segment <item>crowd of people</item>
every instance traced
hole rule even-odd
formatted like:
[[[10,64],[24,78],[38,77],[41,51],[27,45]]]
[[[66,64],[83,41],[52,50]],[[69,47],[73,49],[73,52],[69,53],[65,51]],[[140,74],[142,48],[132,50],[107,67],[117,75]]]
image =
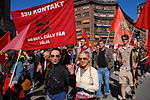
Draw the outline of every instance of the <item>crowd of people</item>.
[[[43,50],[34,50],[22,51],[20,55],[18,61],[17,59],[18,55],[18,51],[10,50],[6,51],[3,56],[5,60],[0,65],[0,73],[1,77],[0,88],[2,96],[6,100],[16,100],[25,98],[29,92],[36,90],[39,86],[44,85],[44,91],[46,95],[48,95],[51,100],[63,100],[67,99],[72,100],[99,100],[102,98],[107,98],[111,94],[110,91],[111,89],[109,85],[110,83],[110,70],[113,70],[116,75],[118,75],[118,82],[120,85],[120,94],[117,94],[122,96],[121,100],[126,100],[126,87],[130,85],[132,99],[135,99],[135,88],[139,85],[139,81],[138,77],[144,78],[148,75],[149,71],[149,63],[146,62],[147,58],[147,54],[146,49],[133,46],[129,45],[129,35],[124,35],[121,37],[124,44],[117,48],[112,48],[114,46],[106,47],[104,40],[100,40],[94,45],[94,49],[89,48],[86,44],[86,39],[82,37],[79,41],[81,45],[68,48],[54,48]],[[72,91],[68,92],[68,91],[70,86]],[[101,88],[104,84],[104,89]],[[141,72],[139,74],[139,68]]]

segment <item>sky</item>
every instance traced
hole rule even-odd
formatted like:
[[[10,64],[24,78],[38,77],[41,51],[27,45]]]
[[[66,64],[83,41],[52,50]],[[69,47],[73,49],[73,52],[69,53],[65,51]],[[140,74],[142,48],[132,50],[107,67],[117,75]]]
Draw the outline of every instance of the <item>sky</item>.
[[[145,2],[147,0],[116,0],[123,10],[131,19],[135,20],[139,19],[137,17],[137,5],[138,5]],[[32,7],[44,4],[55,0],[11,0],[11,11],[23,9]]]

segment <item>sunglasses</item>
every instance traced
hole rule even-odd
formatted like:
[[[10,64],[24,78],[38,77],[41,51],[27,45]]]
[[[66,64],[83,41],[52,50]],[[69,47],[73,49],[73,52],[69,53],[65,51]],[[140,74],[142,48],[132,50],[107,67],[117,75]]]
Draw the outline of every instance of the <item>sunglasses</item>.
[[[88,60],[88,58],[79,58],[79,60]]]
[[[50,57],[55,57],[59,58],[61,56],[59,55],[50,55]]]
[[[121,39],[124,40],[129,40],[127,39]]]

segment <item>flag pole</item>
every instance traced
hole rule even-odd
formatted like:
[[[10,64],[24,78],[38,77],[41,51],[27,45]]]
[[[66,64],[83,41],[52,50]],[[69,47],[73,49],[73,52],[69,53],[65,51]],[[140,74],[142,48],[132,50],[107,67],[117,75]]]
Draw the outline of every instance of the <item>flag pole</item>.
[[[14,67],[13,72],[11,76],[10,83],[9,81],[9,86],[10,86],[15,73],[16,68],[20,57],[21,53],[22,50],[19,50],[18,55],[18,57]]]
[[[107,45],[110,35],[110,31],[109,31],[106,42],[104,43]]]

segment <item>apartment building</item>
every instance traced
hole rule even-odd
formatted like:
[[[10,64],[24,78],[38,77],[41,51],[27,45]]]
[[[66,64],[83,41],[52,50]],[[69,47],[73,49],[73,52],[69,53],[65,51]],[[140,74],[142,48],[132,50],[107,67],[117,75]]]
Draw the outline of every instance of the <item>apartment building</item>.
[[[82,36],[82,32],[85,28],[90,41],[96,41],[100,39],[100,38],[105,39],[107,39],[109,36],[112,41],[114,34],[114,33],[110,31],[111,24],[114,17],[115,12],[117,7],[117,2],[114,0],[74,0],[75,11],[76,27],[77,39],[80,39]]]
[[[10,19],[10,0],[0,0],[0,37],[2,37],[5,33],[9,31],[10,33],[11,31],[11,38],[14,38],[15,36],[16,31],[15,28],[13,21]]]

